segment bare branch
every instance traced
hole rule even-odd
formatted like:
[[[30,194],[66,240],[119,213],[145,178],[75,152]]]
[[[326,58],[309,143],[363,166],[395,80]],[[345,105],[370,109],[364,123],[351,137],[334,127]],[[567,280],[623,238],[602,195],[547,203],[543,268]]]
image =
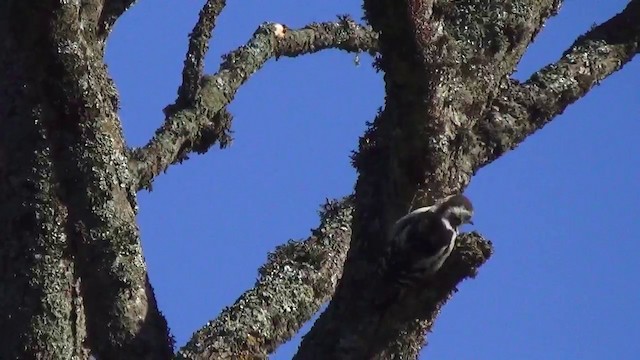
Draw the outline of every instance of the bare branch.
[[[254,288],[248,291],[239,298],[234,305],[224,310],[220,316],[195,333],[190,341],[178,353],[178,359],[218,359],[222,358],[245,359],[264,358],[278,346],[290,339],[333,293],[342,272],[342,267],[349,245],[351,234],[351,221],[352,205],[350,196],[339,201],[328,202],[321,213],[321,224],[306,241],[298,242],[293,241],[279,247],[270,255],[266,264],[260,270],[260,276]]]
[[[326,49],[337,49],[349,52],[367,52],[373,55],[377,50],[377,41],[378,35],[369,27],[356,24],[350,17],[346,16],[339,16],[339,21],[335,22],[312,23],[302,29],[291,31],[284,26],[281,41],[277,43],[276,57],[284,56],[291,57],[317,52]]]
[[[137,0],[105,0],[104,3],[98,25],[98,33],[101,38],[105,39],[111,31],[112,27],[119,17],[123,15]]]
[[[176,103],[186,106],[194,101],[197,95],[199,88],[199,81],[203,74],[204,62],[204,58],[209,47],[209,44],[215,24],[216,19],[226,5],[226,0],[207,0],[201,11],[197,22],[189,37],[189,45],[184,63],[183,76],[183,81],[178,91],[178,98]]]
[[[523,84],[512,81],[504,85],[502,94],[495,99],[487,117],[476,125],[475,130],[482,140],[475,167],[480,167],[494,160],[507,151],[515,147],[528,136],[543,127],[557,115],[562,113],[568,106],[584,96],[590,90],[611,74],[619,70],[635,56],[640,49],[640,0],[632,0],[622,12],[578,38],[557,62],[549,65],[537,72]]]
[[[376,47],[377,35],[368,28],[356,24],[349,20],[343,19],[337,22],[313,24],[299,30],[289,30],[279,24],[268,23],[261,25],[247,44],[226,55],[217,74],[200,78],[200,89],[196,101],[186,107],[182,104],[175,104],[164,109],[167,116],[165,121],[148,144],[142,148],[134,150],[130,158],[130,166],[137,182],[136,188],[149,187],[154,177],[167,169],[170,165],[183,160],[186,154],[195,151],[204,152],[217,141],[223,147],[230,139],[228,132],[230,124],[230,117],[217,115],[223,108],[231,102],[240,86],[268,60],[273,57],[284,56],[295,56],[332,48],[353,52],[370,51]],[[203,133],[209,133],[208,141],[202,141]],[[207,145],[198,147],[196,144]]]

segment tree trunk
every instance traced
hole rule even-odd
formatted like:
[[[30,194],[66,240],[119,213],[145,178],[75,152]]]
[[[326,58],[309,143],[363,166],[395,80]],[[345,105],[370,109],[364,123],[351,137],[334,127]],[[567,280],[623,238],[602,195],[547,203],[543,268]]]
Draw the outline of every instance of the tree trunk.
[[[56,359],[87,358],[91,354],[100,359],[168,359],[172,354],[165,320],[159,312],[147,276],[135,218],[135,192],[130,178],[122,133],[117,113],[117,95],[103,61],[103,43],[96,27],[98,13],[91,3],[80,5],[48,2],[6,1],[0,6],[0,129],[0,318],[0,359],[28,358]]]
[[[377,55],[376,66],[385,73],[385,105],[362,138],[353,162],[359,173],[355,195],[324,205],[320,225],[307,240],[278,246],[261,270],[259,281],[216,319],[203,326],[175,356],[186,359],[228,359],[263,358],[287,341],[328,299],[332,301],[301,344],[298,359],[415,359],[441,308],[465,278],[473,277],[492,252],[491,244],[476,233],[461,235],[452,254],[426,286],[397,290],[380,273],[380,261],[386,254],[388,228],[407,210],[464,189],[475,172],[512,149],[640,52],[640,0],[631,0],[622,12],[578,38],[556,63],[544,67],[520,84],[510,74],[542,26],[557,11],[560,0],[504,1],[364,0],[367,25],[359,25],[347,16],[293,30],[279,23],[262,23],[246,44],[225,55],[216,74],[204,74],[204,60],[215,22],[227,3],[223,0],[207,0],[191,34],[177,100],[165,109],[165,121],[142,149],[127,149],[118,118],[118,96],[104,64],[104,45],[112,25],[136,0],[31,1],[7,0],[0,3],[0,340],[0,359],[173,359],[173,343],[149,283],[136,222],[136,191],[150,187],[155,177],[193,152],[204,153],[215,144],[224,147],[230,140],[231,117],[226,108],[242,85],[270,59],[311,53],[331,48],[357,53],[365,51]]]

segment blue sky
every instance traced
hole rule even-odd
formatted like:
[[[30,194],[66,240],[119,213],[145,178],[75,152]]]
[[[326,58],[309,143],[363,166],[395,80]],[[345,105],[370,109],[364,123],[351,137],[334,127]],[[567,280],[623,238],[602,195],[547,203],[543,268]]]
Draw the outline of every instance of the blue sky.
[[[633,359],[640,353],[640,326],[639,237],[636,225],[640,214],[640,60],[636,59],[519,147],[478,172],[467,191],[476,206],[475,228],[494,242],[495,254],[476,280],[465,282],[443,311],[420,358],[447,359]],[[357,67],[352,55],[329,50],[313,55],[270,62],[240,90],[230,109],[234,116],[235,142],[226,150],[215,149],[171,169],[155,181],[153,193],[141,192],[139,219],[145,255],[158,300],[181,347],[195,331],[252,286],[268,252],[289,239],[305,238],[318,223],[317,209],[327,199],[351,193],[356,175],[348,159],[366,125],[384,101],[381,75],[374,72],[365,54]],[[124,129],[130,145],[143,146],[163,120],[162,108],[175,100],[188,36],[203,1],[141,1],[119,21],[107,47],[107,63],[120,91]],[[244,43],[262,21],[280,22],[295,28],[313,21],[333,20],[338,13],[362,17],[360,3],[352,0],[312,2],[247,0],[230,2],[220,18],[206,65],[208,73],[216,71],[222,54]],[[579,34],[623,9],[628,1],[566,0],[559,16],[550,21],[519,66],[516,76],[523,80],[542,65],[555,61]],[[291,359],[299,343],[299,336],[279,350],[271,359]]]

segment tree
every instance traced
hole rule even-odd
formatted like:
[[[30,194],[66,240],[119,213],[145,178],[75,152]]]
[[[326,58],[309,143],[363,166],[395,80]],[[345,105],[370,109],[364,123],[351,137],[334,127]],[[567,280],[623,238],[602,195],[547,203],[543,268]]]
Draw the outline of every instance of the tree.
[[[137,191],[149,188],[159,174],[193,154],[207,152],[214,144],[224,148],[230,141],[231,114],[226,109],[241,85],[270,58],[301,55],[331,48],[377,54],[376,66],[384,72],[386,103],[362,137],[353,161],[359,175],[354,195],[325,204],[320,225],[307,240],[280,246],[269,258],[256,285],[202,329],[178,352],[178,358],[250,358],[263,356],[288,339],[330,298],[329,304],[302,343],[297,358],[415,358],[440,309],[463,279],[473,277],[492,252],[491,244],[476,232],[466,235],[431,286],[412,290],[389,307],[379,307],[378,298],[393,296],[396,290],[378,278],[377,265],[385,246],[384,231],[413,204],[424,204],[465,188],[474,173],[516,146],[636,55],[640,36],[640,1],[631,0],[621,13],[579,37],[557,62],[539,70],[525,83],[510,78],[510,74],[544,23],[558,11],[559,1],[460,1],[455,3],[427,1],[364,1],[367,26],[345,17],[295,30],[278,23],[263,23],[247,43],[226,55],[216,73],[204,73],[203,61],[216,19],[225,6],[225,1],[207,0],[191,35],[177,100],[164,109],[165,121],[145,146],[133,149],[125,144],[118,115],[118,96],[104,64],[105,43],[115,22],[134,1],[94,0],[80,3],[5,1],[0,8],[2,51],[0,57],[0,195],[3,210],[0,217],[0,285],[0,358],[137,358],[160,359],[173,357],[172,341],[147,276],[135,219]]]

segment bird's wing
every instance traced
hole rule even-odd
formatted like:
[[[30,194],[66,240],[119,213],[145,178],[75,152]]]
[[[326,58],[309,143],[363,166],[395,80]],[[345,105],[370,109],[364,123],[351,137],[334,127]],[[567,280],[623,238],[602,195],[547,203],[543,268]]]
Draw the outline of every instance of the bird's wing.
[[[402,217],[394,223],[390,231],[389,240],[393,241],[394,238],[403,231],[407,230],[406,228],[412,219],[426,212],[430,212],[433,213],[435,206],[430,206],[428,207],[422,207],[415,210]]]
[[[421,232],[429,235],[418,244],[416,244],[416,248],[421,252],[428,254],[432,254],[448,246],[455,235],[455,230],[451,227],[444,224],[441,218],[433,214],[431,219],[422,223],[428,227],[421,229]]]
[[[454,234],[453,229],[446,227],[440,216],[429,209],[419,209],[398,220],[394,227],[396,236],[404,237],[405,241],[392,240],[387,249],[387,253],[382,259],[381,269],[385,274],[386,278],[401,283],[411,283],[414,279],[419,279],[430,273],[429,269],[433,267],[435,262],[439,262],[450,243]]]

